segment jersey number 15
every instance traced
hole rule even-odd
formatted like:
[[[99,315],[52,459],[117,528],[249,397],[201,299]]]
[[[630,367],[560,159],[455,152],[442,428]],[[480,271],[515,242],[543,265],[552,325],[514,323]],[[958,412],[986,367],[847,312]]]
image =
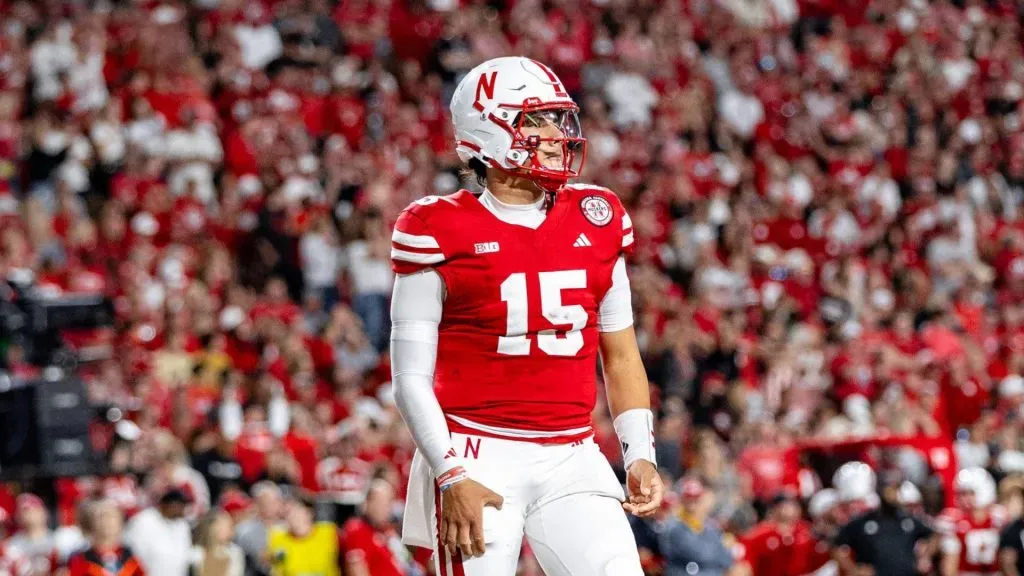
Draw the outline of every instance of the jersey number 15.
[[[581,350],[584,344],[581,330],[586,326],[588,314],[582,305],[562,305],[562,290],[587,288],[586,270],[568,270],[563,271],[540,272],[537,276],[539,284],[542,315],[552,324],[558,326],[571,325],[568,330],[545,329],[537,332],[537,345],[544,353],[554,356],[573,356]],[[530,355],[531,343],[528,334],[529,303],[527,293],[527,275],[523,273],[512,273],[500,284],[501,300],[507,304],[506,335],[498,338],[497,352],[506,355]]]

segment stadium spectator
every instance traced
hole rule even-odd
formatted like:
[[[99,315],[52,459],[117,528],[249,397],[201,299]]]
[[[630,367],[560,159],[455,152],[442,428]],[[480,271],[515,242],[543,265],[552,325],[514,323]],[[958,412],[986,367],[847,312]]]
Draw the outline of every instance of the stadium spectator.
[[[737,471],[734,463],[730,461],[719,437],[711,430],[698,430],[693,433],[692,447],[688,452],[692,462],[687,472],[701,481],[706,489],[714,493],[713,506],[709,517],[723,524],[735,521],[743,522],[743,518],[753,518],[754,512],[749,500],[749,494],[745,493],[744,480]]]
[[[10,549],[25,559],[31,566],[30,572],[33,576],[49,574],[56,568],[58,561],[58,555],[53,531],[49,527],[48,514],[43,500],[34,494],[26,493],[19,495],[17,502],[17,522],[19,530],[8,542]]]
[[[284,509],[281,491],[275,484],[268,482],[261,482],[252,487],[254,510],[248,518],[239,523],[235,532],[235,541],[244,552],[246,559],[246,573],[252,576],[266,576],[270,574],[269,554],[267,555],[269,532],[284,521]]]
[[[665,558],[664,576],[681,576],[687,574],[723,575],[728,573],[734,562],[733,552],[726,544],[723,534],[713,521],[709,522],[709,514],[714,504],[714,494],[706,491],[698,479],[689,478],[683,481],[680,492],[681,509],[677,520],[670,521],[661,536],[660,543],[660,553]]]
[[[124,542],[131,550],[146,574],[157,576],[186,576],[189,572],[189,562],[192,545],[191,529],[184,517],[190,500],[181,488],[172,487],[165,490],[154,505],[139,512],[129,521],[124,533]]]
[[[350,243],[345,253],[347,262],[345,268],[352,295],[352,307],[362,322],[362,329],[354,324],[342,336],[344,344],[336,354],[367,355],[366,362],[372,362],[373,351],[362,348],[358,341],[362,334],[366,335],[374,351],[385,350],[387,337],[390,333],[388,306],[393,275],[387,255],[390,248],[390,232],[382,214],[374,210],[364,212],[358,239]],[[342,357],[337,360],[342,365],[347,364]],[[359,366],[364,371],[369,366]]]
[[[188,501],[186,515],[189,520],[193,521],[210,509],[211,495],[205,479],[189,462],[189,455],[182,440],[167,434],[161,434],[156,449],[154,469],[147,479],[146,491],[151,494],[160,494],[175,486],[183,491]]]
[[[1004,528],[1000,536],[999,551],[999,561],[1003,574],[1010,576],[1018,576],[1024,572],[1024,536],[1024,519],[1018,518]]]
[[[321,576],[340,576],[341,562],[339,547],[338,527],[332,522],[315,521],[311,505],[301,499],[293,498],[286,503],[285,524],[271,529],[268,535],[266,555],[270,558],[272,576],[316,575]]]
[[[740,540],[740,563],[744,564],[752,574],[785,575],[805,573],[809,559],[805,554],[808,544],[813,541],[810,528],[801,517],[800,505],[794,492],[786,490],[779,493],[769,502],[766,518],[746,532]]]
[[[123,574],[127,576],[142,576],[146,573],[142,565],[131,549],[123,541],[123,516],[119,507],[111,501],[100,500],[93,503],[89,508],[90,545],[83,551],[72,556],[68,563],[68,576],[89,576],[95,574]]]
[[[16,550],[12,549],[8,541],[4,540],[0,540],[0,567],[4,572],[13,576],[29,576],[32,566],[30,561]],[[0,522],[0,535],[5,536],[7,531],[6,526],[6,512],[3,517],[0,520],[5,520],[5,522]]]
[[[245,556],[240,547],[232,542],[234,534],[234,523],[229,513],[223,510],[213,510],[202,519],[197,528],[197,535],[198,545],[193,548],[192,561],[192,572],[199,576],[243,576],[245,572]]]
[[[881,474],[879,481],[879,507],[853,519],[841,528],[835,540],[836,549],[835,559],[843,573],[861,573],[868,569],[877,574],[911,575],[930,572],[933,566],[932,559],[938,548],[934,530],[920,518],[913,516],[901,509],[899,501],[899,489],[904,477],[897,471],[891,470]]]
[[[209,430],[199,435],[192,444],[191,459],[192,467],[202,475],[206,484],[209,488],[211,502],[218,502],[224,493],[233,488],[238,488],[242,482],[242,469],[235,456],[235,444],[219,430]]]
[[[353,417],[344,421],[331,431],[326,441],[326,449],[317,466],[317,481],[323,500],[332,507],[334,521],[341,525],[354,514],[357,508],[363,500],[368,490],[371,465],[358,455],[364,425],[358,417]]]
[[[385,480],[379,479],[371,482],[362,509],[362,514],[347,521],[342,528],[340,546],[344,555],[345,574],[353,576],[401,576],[419,573],[409,553],[401,543],[400,538],[392,519],[394,507],[394,488]]]
[[[747,482],[752,486],[753,495],[762,506],[772,499],[786,487],[795,485],[797,472],[796,454],[785,449],[790,441],[786,432],[779,430],[773,422],[767,421],[756,425],[752,430],[753,440],[740,454],[736,467],[748,478]]]

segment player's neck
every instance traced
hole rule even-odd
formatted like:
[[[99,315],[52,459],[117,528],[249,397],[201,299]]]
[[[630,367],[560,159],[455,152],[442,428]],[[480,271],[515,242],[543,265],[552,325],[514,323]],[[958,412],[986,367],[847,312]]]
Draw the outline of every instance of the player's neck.
[[[536,203],[543,197],[544,192],[540,187],[521,179],[506,180],[500,179],[491,179],[488,183],[487,188],[490,193],[499,203],[510,205],[527,205]]]

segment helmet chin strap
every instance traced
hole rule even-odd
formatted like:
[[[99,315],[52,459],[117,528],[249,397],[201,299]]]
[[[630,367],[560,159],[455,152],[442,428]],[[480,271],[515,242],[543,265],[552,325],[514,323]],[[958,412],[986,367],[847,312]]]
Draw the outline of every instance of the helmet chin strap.
[[[522,179],[527,181],[533,188],[543,196],[544,200],[542,206],[542,210],[549,210],[553,207],[557,190],[552,190],[541,185],[539,181],[523,177]]]
[[[545,197],[545,201],[543,207],[545,211],[552,209],[558,194],[554,191],[548,191],[544,190]]]
[[[558,191],[565,184],[560,184],[557,189],[552,189],[542,185],[540,181],[523,176],[519,178],[527,181],[534,189],[542,194],[545,199],[541,209],[549,210],[553,207]]]
[[[529,181],[537,190],[551,197],[551,202],[553,205],[553,198],[556,192],[564,186],[566,182],[559,182],[554,179],[547,180],[542,178],[532,178],[523,174],[522,178]],[[525,161],[532,163],[535,168],[546,169],[538,156],[539,150],[535,149],[531,152]],[[558,185],[554,188],[550,188],[541,183],[548,181]],[[568,169],[564,167],[562,169]]]

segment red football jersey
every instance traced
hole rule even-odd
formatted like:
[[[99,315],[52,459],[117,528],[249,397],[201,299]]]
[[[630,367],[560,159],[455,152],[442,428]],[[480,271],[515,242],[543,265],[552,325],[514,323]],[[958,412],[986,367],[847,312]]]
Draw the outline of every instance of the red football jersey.
[[[939,532],[943,535],[942,550],[945,554],[959,553],[959,573],[984,574],[999,574],[998,551],[1001,531],[1006,523],[1005,513],[999,506],[992,506],[983,519],[976,518],[971,512],[955,508],[947,509],[940,514],[936,522]]]
[[[442,197],[432,196],[415,201],[398,218],[392,240],[391,260],[396,274],[410,274],[432,266],[442,277],[447,291],[439,333],[434,390],[453,430],[551,442],[573,441],[591,435],[591,417],[596,395],[597,315],[601,301],[612,284],[612,272],[618,257],[633,244],[632,223],[616,195],[605,188],[572,184],[555,194],[543,223],[536,230],[499,220],[468,190]]]
[[[410,553],[401,542],[397,532],[392,528],[381,530],[376,529],[360,516],[348,520],[344,525],[339,536],[340,548],[344,551],[346,562],[361,561],[373,576],[404,576],[413,561]]]
[[[807,523],[801,522],[786,530],[772,521],[763,521],[755,526],[742,537],[734,551],[737,560],[748,564],[753,574],[760,576],[793,576],[806,573],[808,559],[805,553],[814,546],[814,537]]]
[[[27,576],[31,571],[31,565],[27,558],[10,549],[5,543],[0,542],[0,576]]]

